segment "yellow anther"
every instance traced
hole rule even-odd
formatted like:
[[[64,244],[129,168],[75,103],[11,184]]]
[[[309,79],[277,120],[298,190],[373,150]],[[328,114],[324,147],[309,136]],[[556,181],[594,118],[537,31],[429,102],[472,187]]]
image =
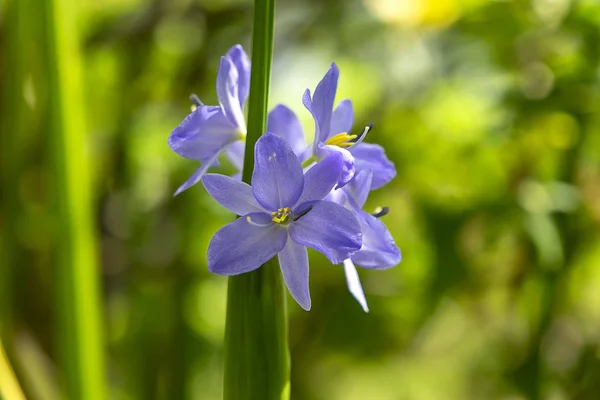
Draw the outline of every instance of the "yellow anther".
[[[340,147],[349,147],[353,145],[351,141],[357,138],[357,135],[349,135],[348,133],[344,132],[335,135],[326,140],[325,143],[327,145],[334,145]]]
[[[291,214],[291,209],[287,207],[283,208],[279,208],[277,212],[272,212],[272,221],[280,224],[285,223],[288,221]]]
[[[336,146],[347,141],[348,133],[344,132],[335,135],[326,140],[325,144],[330,145],[336,145]]]

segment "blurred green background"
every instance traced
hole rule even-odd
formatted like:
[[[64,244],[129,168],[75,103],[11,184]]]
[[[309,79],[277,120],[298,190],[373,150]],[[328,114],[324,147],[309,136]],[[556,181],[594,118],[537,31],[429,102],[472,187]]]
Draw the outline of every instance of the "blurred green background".
[[[386,188],[371,193],[368,208],[387,205],[392,211],[384,220],[404,254],[402,264],[387,271],[359,271],[372,312],[365,314],[347,291],[342,267],[332,266],[319,254],[311,253],[312,312],[305,312],[289,300],[293,399],[391,399],[600,399],[600,115],[600,3],[594,0],[315,0],[277,2],[271,105],[283,102],[298,113],[309,135],[313,132],[312,120],[300,101],[305,87],[313,89],[334,60],[341,70],[338,100],[349,97],[354,101],[357,128],[371,122],[376,126],[369,140],[384,145],[399,174]],[[246,0],[101,0],[76,2],[84,101],[77,106],[87,122],[81,134],[90,146],[92,205],[101,271],[108,392],[111,399],[217,399],[221,397],[226,278],[208,273],[205,254],[210,236],[233,217],[212,200],[199,185],[173,199],[172,193],[198,166],[170,152],[166,138],[190,110],[189,94],[195,92],[206,104],[216,104],[215,78],[220,56],[238,42],[249,50],[252,2]],[[3,146],[12,142],[12,152],[3,151],[1,233],[5,246],[0,267],[0,319],[12,328],[3,341],[28,399],[57,399],[62,371],[56,351],[57,295],[53,279],[61,228],[52,206],[56,193],[55,179],[49,167],[48,116],[53,97],[48,88],[41,20],[45,9],[36,0],[12,1],[27,15],[16,36],[5,1],[0,9],[0,34]]]

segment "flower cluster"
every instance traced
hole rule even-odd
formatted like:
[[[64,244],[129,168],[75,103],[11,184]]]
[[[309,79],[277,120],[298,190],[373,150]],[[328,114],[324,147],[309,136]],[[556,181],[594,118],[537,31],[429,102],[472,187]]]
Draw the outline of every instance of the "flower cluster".
[[[238,170],[242,169],[246,131],[243,110],[249,92],[250,62],[242,47],[237,44],[222,57],[217,76],[218,107],[205,105],[195,98],[196,107],[170,135],[168,142],[172,150],[183,157],[199,161],[202,165],[174,194],[180,193],[201,180],[206,190],[219,204],[241,217],[222,228],[211,239],[208,250],[208,266],[210,271],[222,275],[236,275],[254,270],[276,255],[285,281],[292,296],[303,309],[310,310],[308,246],[326,255],[332,264],[343,264],[349,290],[366,312],[368,308],[355,265],[370,269],[384,269],[398,265],[402,256],[390,233],[380,218],[389,212],[386,207],[371,214],[363,210],[369,192],[390,182],[397,172],[381,146],[363,141],[373,126],[368,126],[356,134],[351,133],[354,116],[351,100],[343,100],[334,108],[339,72],[334,63],[312,93],[307,89],[301,101],[315,120],[314,142],[307,146],[301,124],[292,110],[283,105],[276,106],[268,115],[267,132],[259,138],[254,149],[254,168],[250,185],[240,181],[239,173],[231,177],[206,172],[210,167],[217,164],[219,156],[224,153]]]

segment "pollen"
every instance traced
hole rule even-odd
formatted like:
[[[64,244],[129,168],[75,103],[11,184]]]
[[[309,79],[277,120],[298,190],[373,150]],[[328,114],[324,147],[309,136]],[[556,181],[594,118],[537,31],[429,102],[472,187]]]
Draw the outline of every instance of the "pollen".
[[[334,135],[325,141],[325,145],[332,145],[344,148],[352,146],[354,144],[353,140],[357,139],[357,135],[351,135],[345,132]]]
[[[291,214],[292,212],[290,208],[286,207],[282,208],[279,208],[277,212],[272,212],[272,221],[279,224],[283,224],[288,222]]]

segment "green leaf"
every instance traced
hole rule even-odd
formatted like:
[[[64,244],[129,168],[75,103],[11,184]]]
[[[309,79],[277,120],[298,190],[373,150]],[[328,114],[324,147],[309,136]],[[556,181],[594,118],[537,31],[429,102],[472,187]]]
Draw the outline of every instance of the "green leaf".
[[[50,139],[54,190],[54,207],[57,218],[57,231],[54,237],[55,247],[54,271],[55,275],[55,295],[57,300],[58,328],[57,337],[60,350],[60,362],[68,398],[92,400],[105,398],[103,345],[100,303],[98,258],[92,208],[92,198],[89,185],[88,155],[85,141],[84,106],[81,89],[79,43],[76,28],[76,2],[67,0],[44,0],[42,6],[44,54],[48,88],[47,114],[49,118],[48,131]]]

